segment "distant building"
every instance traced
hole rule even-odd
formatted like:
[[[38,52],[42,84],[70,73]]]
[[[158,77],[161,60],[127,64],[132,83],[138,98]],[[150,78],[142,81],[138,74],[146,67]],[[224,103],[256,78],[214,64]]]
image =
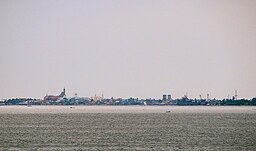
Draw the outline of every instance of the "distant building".
[[[0,99],[0,105],[5,105],[6,100],[2,99]]]
[[[44,98],[44,100],[49,101],[56,101],[61,99],[65,97],[66,96],[65,91],[65,87],[62,92],[61,91],[60,95],[46,95]]]
[[[95,94],[94,97],[91,97],[92,100],[97,101],[103,100],[104,98],[103,94],[100,96],[99,96]]]
[[[163,96],[163,101],[164,103],[167,99],[167,95],[165,93]]]
[[[167,98],[168,102],[169,101],[173,100],[171,99],[171,95],[169,94]]]
[[[170,94],[166,95],[168,94],[164,94],[163,97],[162,101],[165,102],[170,102],[172,99]]]

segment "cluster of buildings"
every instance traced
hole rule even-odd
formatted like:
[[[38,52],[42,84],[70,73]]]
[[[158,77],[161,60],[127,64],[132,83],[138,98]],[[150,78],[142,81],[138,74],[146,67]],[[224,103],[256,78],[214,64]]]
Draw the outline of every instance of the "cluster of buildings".
[[[125,99],[121,98],[105,98],[104,99],[103,94],[100,96],[95,95],[92,97],[78,97],[76,93],[74,97],[69,98],[66,96],[66,92],[65,87],[59,95],[47,95],[42,99],[23,98],[5,99],[0,100],[0,105],[256,105],[256,97],[251,99],[238,99],[237,96],[237,91],[233,98],[224,99],[220,100],[221,99],[210,99],[208,93],[206,99],[202,98],[200,94],[200,99],[191,99],[186,96],[185,94],[183,98],[172,99],[171,94],[164,94],[161,99],[157,99],[147,98],[149,99],[129,98]]]

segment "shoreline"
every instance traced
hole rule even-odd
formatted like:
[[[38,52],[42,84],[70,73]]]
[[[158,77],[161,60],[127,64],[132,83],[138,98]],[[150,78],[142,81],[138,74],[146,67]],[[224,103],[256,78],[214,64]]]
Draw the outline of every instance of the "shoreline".
[[[177,113],[229,113],[256,113],[256,106],[153,106],[133,105],[128,106],[126,105],[121,105],[117,106],[109,105],[92,105],[88,106],[82,105],[64,105],[66,106],[60,105],[34,105],[30,106],[20,105],[11,105],[7,106],[0,106],[0,114],[33,114],[56,113],[56,114],[63,113],[117,113],[164,113],[168,114]]]

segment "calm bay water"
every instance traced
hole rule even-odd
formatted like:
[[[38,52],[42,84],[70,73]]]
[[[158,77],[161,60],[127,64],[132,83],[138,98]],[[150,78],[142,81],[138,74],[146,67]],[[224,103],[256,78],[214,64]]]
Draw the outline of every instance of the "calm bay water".
[[[30,107],[22,106],[0,106],[0,150],[256,150],[256,107],[222,107],[210,107],[202,106],[192,107],[186,106],[182,107],[178,106],[85,106],[34,106]]]

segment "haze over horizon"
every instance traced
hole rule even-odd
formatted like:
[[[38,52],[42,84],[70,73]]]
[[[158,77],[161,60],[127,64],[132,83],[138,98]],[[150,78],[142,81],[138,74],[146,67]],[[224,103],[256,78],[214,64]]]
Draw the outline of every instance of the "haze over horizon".
[[[126,0],[122,1],[114,0],[105,1],[101,0],[46,0],[42,1],[38,0],[0,0],[0,98],[26,97],[43,98],[45,94],[58,94],[65,87],[70,98],[76,93],[80,96],[93,96],[96,92],[99,96],[103,93],[106,98],[117,97],[161,98],[162,94],[171,94],[173,98],[181,98],[186,92],[190,98],[199,98],[200,93],[205,99],[208,92],[211,98],[226,98],[238,91],[238,98],[253,98],[256,94],[256,0],[193,0],[189,1],[183,0]]]

